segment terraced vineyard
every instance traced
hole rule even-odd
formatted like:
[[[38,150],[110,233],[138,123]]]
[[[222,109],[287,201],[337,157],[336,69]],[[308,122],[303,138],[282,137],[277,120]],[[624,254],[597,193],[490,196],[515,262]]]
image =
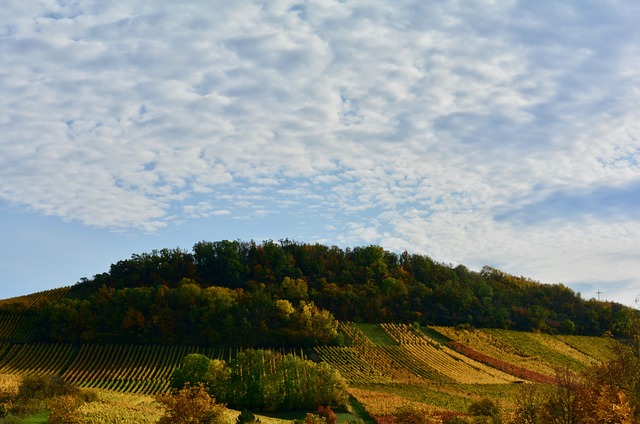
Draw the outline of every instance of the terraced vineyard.
[[[466,384],[503,384],[517,381],[516,377],[465,356],[446,346],[439,343],[421,332],[415,330],[411,327],[401,324],[381,324],[382,328],[399,344],[402,350],[427,367],[457,383]]]
[[[503,370],[524,379],[539,382],[550,382],[555,374],[555,368],[550,364],[531,354],[524,351],[516,344],[509,344],[487,331],[481,330],[458,330],[447,327],[433,327],[433,329],[450,340],[447,344],[458,351],[477,360]]]
[[[565,335],[558,335],[556,338],[576,350],[592,358],[596,361],[612,358],[612,351],[617,342],[611,338]]]
[[[485,331],[513,348],[516,348],[528,357],[545,364],[553,369],[567,366],[571,369],[577,371],[583,370],[589,365],[595,364],[598,360],[586,355],[555,337],[546,334],[521,332],[493,329],[489,329]]]
[[[30,341],[35,322],[35,316],[26,314],[0,313],[0,340],[23,341]]]
[[[338,369],[351,385],[351,393],[374,415],[383,415],[404,404],[426,403],[441,410],[464,412],[471,402],[486,397],[493,399],[507,409],[512,408],[520,385],[512,383],[535,382],[553,384],[556,368],[564,365],[577,372],[606,359],[611,348],[617,342],[606,338],[571,336],[554,336],[502,330],[461,330],[445,327],[420,328],[401,324],[364,324],[342,323],[340,327],[348,346],[315,348],[321,359]]]
[[[0,307],[9,306],[23,306],[29,308],[36,308],[48,302],[59,300],[66,296],[69,292],[71,288],[69,285],[65,287],[57,288],[22,296],[5,299],[0,300]]]
[[[193,346],[131,345],[97,345],[37,344],[6,342],[0,344],[0,374],[15,375],[60,375],[64,379],[81,387],[106,389],[120,392],[153,395],[167,390],[173,370],[181,365],[182,360],[188,353],[201,353],[213,358],[228,358],[236,355],[238,350],[232,349],[201,348]]]
[[[35,323],[35,314],[23,311],[26,309],[35,309],[48,302],[61,299],[68,294],[70,287],[63,287],[12,298],[0,300],[0,341],[17,341],[26,342],[31,341]]]
[[[464,411],[473,399],[489,397],[508,407],[518,388],[517,382],[530,381],[552,383],[556,367],[568,365],[573,371],[579,371],[606,358],[615,341],[610,339],[572,336],[555,336],[500,330],[460,330],[444,327],[419,328],[402,324],[365,324],[341,323],[339,329],[345,337],[345,346],[319,346],[314,349],[316,357],[340,371],[351,386],[352,394],[373,412],[382,413],[404,403],[426,403],[444,410]],[[152,395],[167,390],[173,370],[181,365],[183,357],[190,353],[201,353],[213,358],[232,359],[240,349],[205,348],[194,346],[131,345],[85,345],[30,343],[29,338],[34,316],[0,313],[0,375],[58,375],[81,387],[105,389],[113,392]],[[47,297],[43,295],[30,301],[38,302]],[[58,296],[61,292],[48,294]]]

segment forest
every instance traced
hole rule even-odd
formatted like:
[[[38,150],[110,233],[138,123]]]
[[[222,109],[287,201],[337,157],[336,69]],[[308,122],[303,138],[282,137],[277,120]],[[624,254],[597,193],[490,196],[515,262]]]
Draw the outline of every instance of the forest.
[[[559,334],[624,336],[624,325],[634,310],[621,304],[587,299],[562,284],[545,284],[523,277],[513,276],[488,266],[477,272],[462,266],[440,263],[424,255],[391,252],[375,245],[350,248],[301,243],[288,240],[255,242],[221,240],[197,242],[190,251],[179,248],[155,250],[149,253],[135,254],[110,266],[109,271],[82,280],[70,288],[67,295],[34,308],[11,305],[11,313],[35,314],[36,324],[35,341],[75,343],[133,343],[260,347],[304,347],[342,344],[337,322],[400,323],[509,329]]]

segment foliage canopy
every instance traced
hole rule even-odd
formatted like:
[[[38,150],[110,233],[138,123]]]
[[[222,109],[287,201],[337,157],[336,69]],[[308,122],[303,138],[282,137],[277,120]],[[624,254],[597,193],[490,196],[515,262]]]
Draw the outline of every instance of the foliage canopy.
[[[389,252],[378,246],[347,248],[283,241],[247,242],[222,240],[196,243],[192,250],[165,249],[139,254],[111,265],[109,271],[81,281],[63,294],[36,305],[0,305],[0,312],[36,314],[36,341],[72,342],[185,344],[256,347],[295,346],[305,347],[341,343],[336,320],[360,322],[397,322],[450,326],[462,325],[581,335],[623,334],[631,309],[620,304],[583,299],[563,284],[544,284],[522,277],[515,277],[488,266],[476,273],[465,267],[439,263],[424,255]]]
[[[322,405],[345,406],[348,401],[347,385],[339,373],[323,362],[317,363],[299,358],[290,354],[284,355],[268,350],[250,349],[239,353],[228,365],[225,361],[213,360],[199,354],[186,355],[182,368],[175,370],[171,385],[177,389],[194,384],[204,383],[213,397],[235,409],[271,411],[312,409]]]

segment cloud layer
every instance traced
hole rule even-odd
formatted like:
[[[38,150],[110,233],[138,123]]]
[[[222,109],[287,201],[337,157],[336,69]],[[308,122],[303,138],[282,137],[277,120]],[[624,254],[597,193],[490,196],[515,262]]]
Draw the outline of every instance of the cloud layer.
[[[485,263],[552,282],[623,281],[625,296],[637,288],[640,264],[640,166],[640,7],[634,1],[580,2],[482,1],[472,5],[440,1],[280,1],[262,2],[120,2],[78,1],[10,2],[0,21],[0,200],[96,228],[128,232],[151,232],[197,219],[258,220],[270,215],[292,225],[292,238],[344,244],[379,243],[389,248],[425,252],[440,260],[479,266]]]

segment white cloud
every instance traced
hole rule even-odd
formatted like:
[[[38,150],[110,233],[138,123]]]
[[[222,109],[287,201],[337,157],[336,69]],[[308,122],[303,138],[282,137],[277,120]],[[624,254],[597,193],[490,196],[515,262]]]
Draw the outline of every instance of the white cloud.
[[[609,220],[603,212],[582,222],[558,209],[555,222],[566,222],[560,229],[545,222],[524,224],[516,212],[547,201],[558,193],[583,192],[594,186],[618,190],[640,180],[639,32],[636,24],[640,9],[633,1],[543,4],[530,2],[427,3],[418,1],[281,1],[267,2],[130,2],[119,4],[92,2],[26,4],[11,0],[0,20],[0,93],[0,200],[106,229],[151,231],[189,218],[288,219],[304,233],[351,244],[377,242],[393,248],[421,249],[439,259],[453,262],[499,260],[516,274],[548,268],[542,279],[584,281],[600,278],[623,281],[638,273],[636,262],[622,253],[638,249],[637,218]],[[614,271],[604,271],[604,258],[622,258]]]

